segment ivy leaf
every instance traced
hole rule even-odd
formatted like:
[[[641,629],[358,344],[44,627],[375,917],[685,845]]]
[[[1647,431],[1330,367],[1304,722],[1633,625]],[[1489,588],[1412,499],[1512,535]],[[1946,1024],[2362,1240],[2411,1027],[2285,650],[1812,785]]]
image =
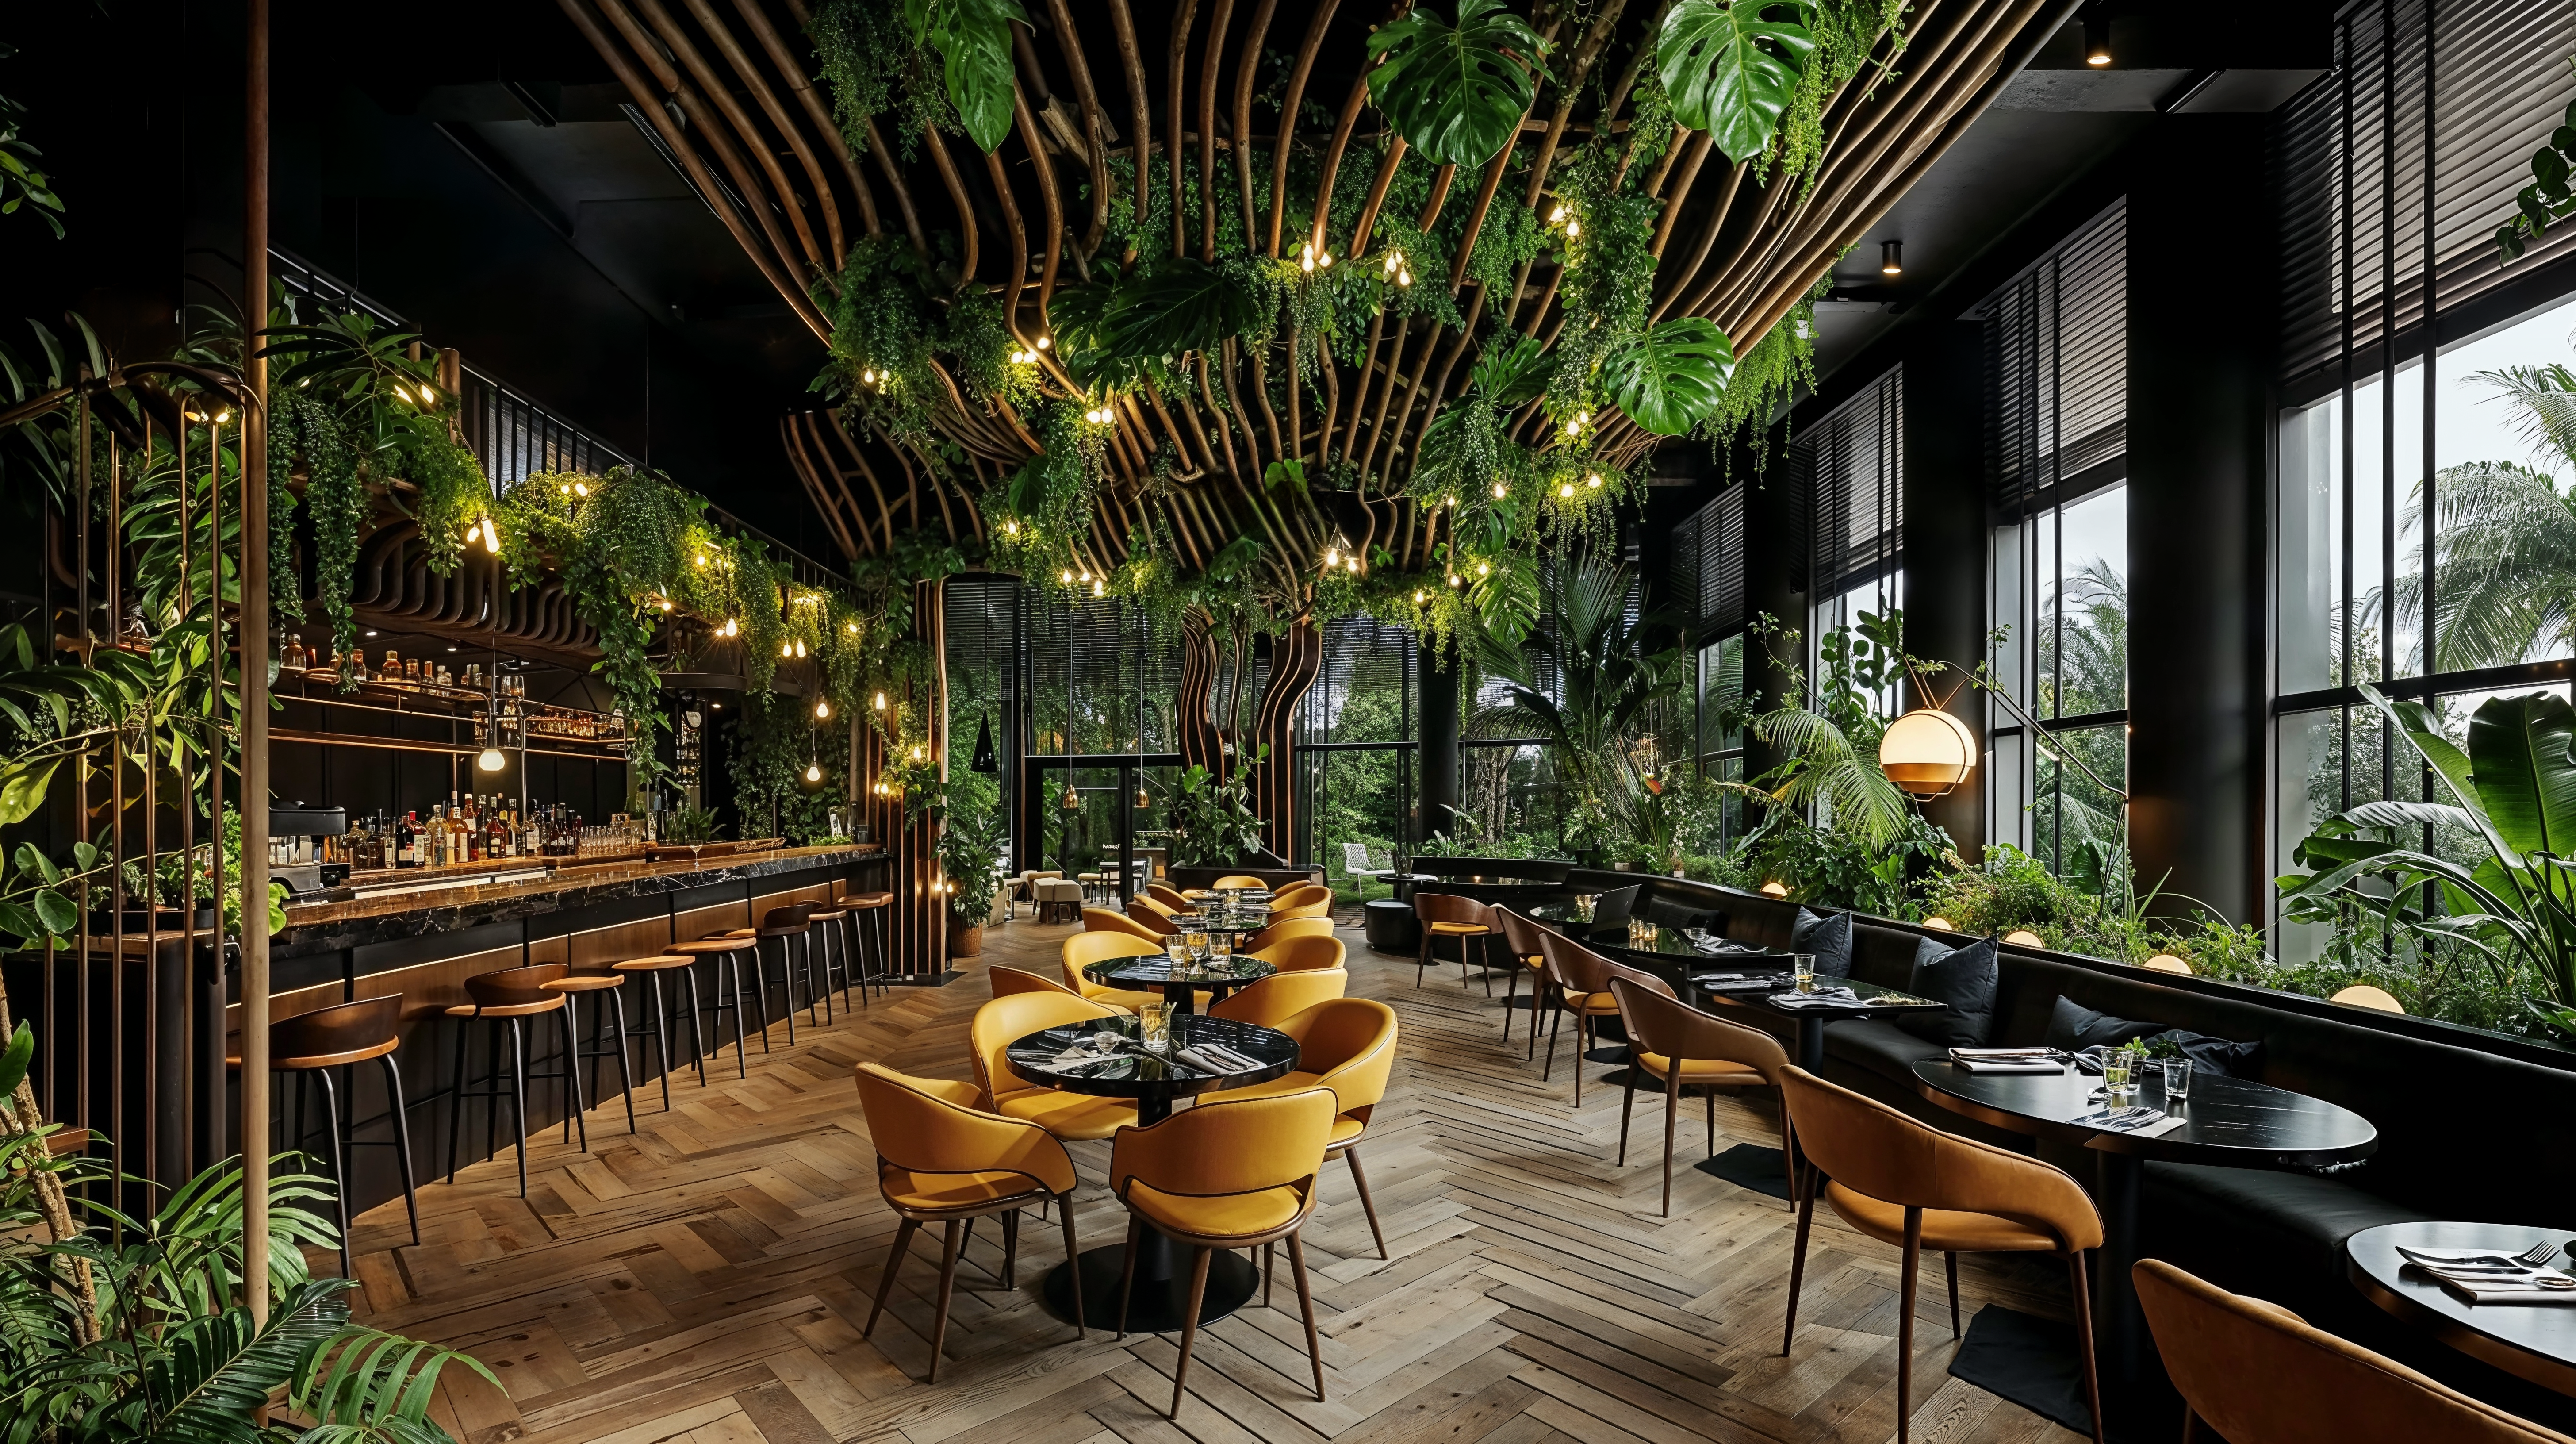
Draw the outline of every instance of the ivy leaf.
[[[1481,168],[1510,143],[1537,90],[1529,65],[1547,46],[1523,19],[1502,8],[1501,0],[1458,0],[1458,23],[1453,28],[1425,5],[1379,28],[1367,41],[1370,57],[1384,60],[1367,73],[1370,97],[1408,144],[1433,162]]]
[[[1657,63],[1677,121],[1691,128],[1708,131],[1718,147],[1739,165],[1766,149],[1798,83],[1800,71],[1818,44],[1806,22],[1815,14],[1812,0],[1682,0],[1666,16],[1657,44]],[[1775,9],[1794,12],[1794,20],[1767,20],[1762,17]]]
[[[54,934],[66,934],[73,931],[79,920],[78,912],[71,899],[59,892],[48,889],[36,892],[31,899],[36,918]]]
[[[1714,323],[1702,318],[1686,317],[1665,321],[1611,354],[1605,367],[1607,384],[1621,408],[1640,426],[1659,435],[1680,436],[1718,412],[1735,361],[1729,340]]]
[[[13,762],[0,766],[0,827],[22,822],[42,806],[52,777],[62,762],[58,758],[40,767],[30,762]]]
[[[942,57],[947,93],[967,134],[986,155],[995,151],[1008,134],[1014,118],[1014,75],[1009,24],[1027,20],[1017,0],[905,0],[905,9],[916,42],[932,46]]]
[[[1247,334],[1261,321],[1259,301],[1248,288],[1218,268],[1192,258],[1175,258],[1121,282],[1097,322],[1098,341],[1110,357],[1138,361],[1193,351],[1212,351],[1228,338]]]

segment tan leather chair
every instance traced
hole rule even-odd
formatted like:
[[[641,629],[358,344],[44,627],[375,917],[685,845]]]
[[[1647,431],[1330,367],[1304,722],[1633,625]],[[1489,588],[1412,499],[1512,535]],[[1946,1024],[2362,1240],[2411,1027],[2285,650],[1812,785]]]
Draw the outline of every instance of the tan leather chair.
[[[1292,936],[1274,941],[1251,954],[1282,972],[1345,968],[1347,961],[1347,946],[1341,939],[1327,933],[1323,935]]]
[[[1031,972],[994,963],[986,968],[993,997],[1032,993],[1071,997],[1084,996],[1059,981]]]
[[[1321,896],[1283,909],[1274,908],[1270,914],[1274,924],[1283,921],[1321,918],[1329,919],[1332,906],[1331,895],[1327,892]]]
[[[1090,979],[1083,970],[1094,964],[1116,958],[1163,955],[1165,948],[1161,941],[1119,932],[1100,931],[1080,933],[1065,939],[1061,951],[1064,986],[1089,1002],[1118,1011],[1133,1012],[1145,1002],[1163,1001],[1160,993],[1107,987]]]
[[[1341,1110],[1334,1123],[1327,1159],[1346,1158],[1382,1260],[1388,1257],[1383,1234],[1356,1150],[1376,1105],[1384,1099],[1396,1054],[1397,1020],[1392,1008],[1373,1000],[1344,997],[1319,1004],[1275,1025],[1299,1043],[1298,1068],[1282,1078],[1225,1093],[1224,1098],[1264,1096],[1319,1086],[1332,1088]]]
[[[1191,1250],[1192,1268],[1171,1411],[1175,1419],[1182,1401],[1213,1249],[1256,1248],[1286,1241],[1314,1368],[1316,1399],[1325,1399],[1318,1341],[1300,1231],[1316,1205],[1316,1181],[1335,1122],[1335,1096],[1327,1089],[1311,1087],[1288,1095],[1221,1099],[1173,1115],[1152,1127],[1122,1129],[1115,1138],[1110,1165],[1110,1185],[1130,1212],[1118,1327],[1123,1340],[1142,1228],[1150,1226]]]
[[[1301,917],[1276,921],[1258,933],[1250,935],[1237,945],[1238,952],[1262,954],[1284,940],[1297,937],[1333,937],[1336,933],[1330,917]]]
[[[1067,1092],[1028,1083],[1009,1067],[1005,1051],[1012,1042],[1045,1029],[1117,1014],[1084,999],[1032,993],[1001,996],[979,1007],[969,1027],[971,1060],[986,1111],[1035,1123],[1060,1139],[1103,1140],[1136,1123],[1136,1110],[1132,1102]]]
[[[1771,1034],[1725,1020],[1679,1002],[1662,981],[1619,966],[1610,980],[1610,989],[1631,1042],[1631,1061],[1623,1104],[1619,1165],[1624,1166],[1636,1076],[1641,1072],[1663,1083],[1666,1100],[1663,1158],[1663,1216],[1669,1216],[1674,1138],[1680,1090],[1689,1087],[1705,1088],[1708,1155],[1714,1157],[1714,1098],[1719,1090],[1776,1086],[1780,1070],[1790,1064],[1783,1047]],[[1787,1163],[1794,1155],[1786,1109],[1782,1109],[1782,1155],[1791,1176],[1793,1203],[1797,1196],[1797,1170]]]
[[[1457,894],[1417,891],[1412,901],[1422,936],[1417,964],[1417,989],[1421,984],[1436,942],[1444,938],[1457,942],[1463,988],[1468,985],[1470,962],[1467,950],[1472,939],[1482,950],[1497,936],[1487,905]],[[1491,964],[1485,964],[1486,990],[1491,996]]]
[[[944,1345],[958,1261],[975,1218],[1001,1214],[1004,1244],[1001,1282],[1006,1291],[1014,1289],[1018,1212],[1053,1202],[1060,1212],[1068,1258],[1079,1257],[1072,1206],[1077,1174],[1062,1144],[1037,1123],[995,1116],[978,1110],[980,1088],[968,1082],[914,1077],[865,1061],[853,1070],[868,1130],[877,1154],[881,1195],[901,1220],[862,1337],[871,1336],[917,1228],[938,1223],[944,1232],[938,1294],[926,1383],[934,1383]],[[1078,1340],[1086,1335],[1079,1296],[1074,1300]]]
[[[1155,942],[1159,946],[1162,935],[1119,912],[1104,908],[1087,906],[1081,909],[1081,918],[1086,933],[1119,933]]]
[[[1545,986],[1544,964],[1540,940],[1550,929],[1512,909],[1497,904],[1488,909],[1518,967],[1514,968],[1507,984],[1503,1037],[1507,1043],[1512,1026],[1518,988],[1524,972],[1530,977],[1532,1026],[1529,1030],[1525,1058],[1535,1058],[1536,1024],[1540,998]]]
[[[1130,920],[1143,926],[1159,937],[1170,937],[1180,930],[1170,921],[1176,911],[1148,895],[1140,894],[1129,900],[1126,906],[1126,915]]]
[[[1612,961],[1551,930],[1540,937],[1543,972],[1554,1014],[1550,1022],[1547,1058],[1542,1075],[1543,1084],[1548,1080],[1563,1018],[1570,1013],[1577,1019],[1578,1034],[1574,1063],[1575,1078],[1574,1103],[1579,1109],[1583,1066],[1594,1042],[1594,1020],[1619,1014],[1616,1000],[1609,990]]]
[[[2132,1267],[2137,1297],[2169,1376],[2187,1404],[2184,1439],[2199,1438],[2203,1422],[2233,1444],[2401,1444],[2439,1440],[2446,1444],[2570,1444],[2568,1436],[2519,1419],[2367,1349],[2308,1325],[2294,1313],[2268,1302],[2229,1293],[2161,1260],[2146,1259]]]
[[[2094,1442],[2102,1444],[2100,1395],[2083,1252],[2104,1243],[2103,1225],[2093,1202],[2069,1175],[2036,1159],[1933,1128],[1893,1108],[1816,1077],[1793,1064],[1779,1068],[1779,1084],[1812,1176],[1801,1190],[1782,1355],[1790,1353],[1807,1241],[1819,1192],[1855,1231],[1902,1249],[1897,1411],[1899,1444],[1909,1440],[1913,1326],[1920,1253],[1927,1246],[1946,1254],[1954,1335],[1959,1334],[1956,1252],[2052,1252],[2067,1262]]]
[[[1269,904],[1269,911],[1275,916],[1285,915],[1289,910],[1307,906],[1319,901],[1329,904],[1332,894],[1330,888],[1311,882],[1300,883],[1275,893]]]
[[[1230,889],[1264,890],[1269,886],[1263,880],[1249,875],[1235,874],[1220,877],[1212,886],[1212,890],[1221,892]]]
[[[1207,1010],[1209,1015],[1271,1028],[1317,1004],[1345,996],[1348,978],[1347,970],[1337,969],[1283,971],[1263,979],[1219,1001]]]

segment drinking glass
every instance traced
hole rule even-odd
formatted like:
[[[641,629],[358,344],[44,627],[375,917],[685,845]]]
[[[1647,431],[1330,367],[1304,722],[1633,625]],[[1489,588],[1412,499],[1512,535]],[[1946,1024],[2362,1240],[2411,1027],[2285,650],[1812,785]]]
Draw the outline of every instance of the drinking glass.
[[[1815,991],[1815,954],[1792,954],[1792,974],[1796,990],[1801,993],[1811,993]]]
[[[1235,939],[1232,933],[1214,933],[1210,935],[1209,950],[1213,964],[1220,971],[1229,968]]]
[[[2114,1048],[2104,1054],[2104,1082],[2111,1102],[2124,1105],[2133,1096],[2135,1055],[2125,1048]]]
[[[1210,934],[1204,931],[1189,931],[1182,936],[1190,957],[1194,960],[1206,958],[1211,947]]]
[[[1170,1009],[1167,1001],[1156,1000],[1142,1003],[1139,1007],[1141,1041],[1147,1050],[1158,1055],[1167,1052],[1170,1046]]]
[[[1186,968],[1189,962],[1187,945],[1183,937],[1177,934],[1165,939],[1165,954],[1170,968],[1176,971]]]
[[[2162,1067],[2165,1096],[2169,1104],[2186,1101],[2189,1097],[2192,1077],[2192,1061],[2187,1057],[2164,1060]]]

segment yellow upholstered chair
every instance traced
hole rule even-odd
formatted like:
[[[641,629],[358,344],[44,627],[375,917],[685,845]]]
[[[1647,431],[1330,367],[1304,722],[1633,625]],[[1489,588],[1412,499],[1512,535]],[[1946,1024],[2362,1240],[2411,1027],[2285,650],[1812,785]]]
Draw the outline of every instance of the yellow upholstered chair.
[[[1275,892],[1269,904],[1269,911],[1275,916],[1284,915],[1291,910],[1309,905],[1318,901],[1329,903],[1332,895],[1329,888],[1312,882],[1303,882]]]
[[[1550,930],[1540,937],[1543,974],[1555,1014],[1550,1023],[1549,1046],[1541,1080],[1545,1082],[1552,1073],[1552,1062],[1563,1017],[1570,1013],[1577,1018],[1578,1038],[1574,1061],[1575,1079],[1574,1102],[1579,1108],[1583,1065],[1592,1046],[1594,1020],[1618,1015],[1617,1001],[1609,989],[1612,961]]]
[[[1213,1249],[1251,1249],[1285,1240],[1305,1323],[1318,1400],[1325,1398],[1320,1353],[1299,1231],[1316,1206],[1316,1181],[1335,1122],[1335,1096],[1327,1089],[1311,1087],[1293,1093],[1242,1099],[1223,1098],[1173,1115],[1152,1127],[1122,1129],[1115,1138],[1110,1165],[1110,1186],[1131,1212],[1118,1330],[1122,1339],[1142,1229],[1149,1226],[1191,1250],[1191,1278],[1171,1412],[1176,1417],[1184,1391]]]
[[[1468,983],[1469,943],[1474,940],[1482,950],[1496,934],[1486,905],[1458,894],[1417,891],[1412,901],[1422,937],[1417,963],[1417,987],[1420,987],[1436,943],[1444,938],[1458,945],[1463,989]],[[1490,997],[1490,964],[1486,972],[1487,990]]]
[[[1039,1125],[978,1111],[978,1085],[959,1081],[917,1078],[866,1061],[855,1068],[857,1087],[871,1140],[877,1150],[880,1191],[901,1221],[862,1337],[871,1336],[916,1230],[934,1222],[945,1231],[927,1382],[935,1382],[949,1316],[957,1263],[973,1219],[1000,1213],[1004,1238],[1003,1288],[1014,1289],[1018,1212],[1053,1201],[1060,1211],[1068,1259],[1078,1256],[1072,1205],[1077,1174],[1062,1144]],[[1085,1335],[1079,1297],[1074,1303],[1078,1339]]]
[[[1106,908],[1086,906],[1080,911],[1085,933],[1119,933],[1155,942],[1159,946],[1162,934],[1119,912]]]
[[[1149,895],[1141,894],[1128,900],[1125,913],[1130,920],[1143,926],[1159,937],[1170,937],[1180,930],[1170,921],[1176,911]]]
[[[1298,1068],[1282,1078],[1225,1093],[1224,1098],[1266,1096],[1321,1085],[1334,1090],[1340,1111],[1334,1123],[1328,1157],[1346,1158],[1382,1259],[1388,1257],[1382,1232],[1356,1150],[1376,1105],[1384,1099],[1396,1054],[1397,1022],[1393,1009],[1373,1000],[1345,998],[1322,1002],[1275,1025],[1299,1043]]]
[[[1260,879],[1249,875],[1236,874],[1220,877],[1213,885],[1213,890],[1222,891],[1229,889],[1261,890],[1269,886]]]
[[[1160,994],[1146,991],[1117,989],[1098,984],[1085,975],[1084,969],[1094,964],[1117,958],[1162,955],[1165,950],[1162,941],[1125,933],[1101,931],[1077,934],[1065,939],[1061,953],[1065,986],[1092,1003],[1130,1013],[1146,1002],[1161,1001]]]
[[[993,996],[1000,997],[1014,994],[1041,993],[1058,996],[1077,997],[1083,996],[1059,981],[1031,972],[998,964],[988,966],[988,979]]]
[[[1239,952],[1260,954],[1286,939],[1294,937],[1333,937],[1334,926],[1329,916],[1292,918],[1272,922],[1268,927],[1247,937],[1236,946]]]
[[[1636,1075],[1641,1072],[1665,1084],[1666,1114],[1663,1159],[1663,1214],[1669,1217],[1673,1146],[1680,1090],[1692,1087],[1705,1088],[1709,1156],[1714,1156],[1714,1099],[1719,1089],[1776,1086],[1779,1072],[1790,1063],[1779,1041],[1767,1032],[1730,1022],[1679,1002],[1661,980],[1618,966],[1609,985],[1631,1043],[1631,1062],[1623,1107],[1619,1164],[1624,1166]],[[1784,1169],[1793,1153],[1785,1107],[1782,1111]],[[1795,1201],[1798,1170],[1789,1168]]]
[[[1330,918],[1332,904],[1331,895],[1327,892],[1321,896],[1289,907],[1272,909],[1270,914],[1273,926],[1282,921]]]
[[[1234,993],[1208,1009],[1209,1015],[1275,1029],[1285,1020],[1319,1003],[1345,996],[1348,974],[1343,968],[1317,970],[1281,971]]]
[[[1090,1140],[1110,1138],[1119,1128],[1135,1125],[1136,1113],[1132,1102],[1072,1093],[1028,1083],[1009,1067],[1005,1050],[1018,1039],[1049,1028],[1117,1015],[1115,1011],[1078,998],[1036,993],[999,996],[978,1009],[969,1027],[972,1061],[987,1111],[1035,1123],[1060,1138]]]
[[[1898,1362],[1897,1439],[1902,1444],[1909,1438],[1913,1322],[1920,1253],[1928,1247],[1953,1256],[1947,1260],[1954,1335],[1959,1332],[1955,1254],[1959,1252],[2050,1252],[2066,1259],[2094,1444],[2102,1444],[2100,1397],[2083,1254],[2104,1242],[2103,1224],[2093,1202],[2072,1177],[2042,1161],[1932,1127],[1899,1111],[1789,1065],[1779,1069],[1782,1094],[1811,1175],[1801,1188],[1782,1352],[1790,1352],[1810,1222],[1819,1192],[1852,1229],[1902,1250]]]
[[[1528,1033],[1525,1058],[1535,1058],[1536,1021],[1545,984],[1544,960],[1541,954],[1541,937],[1551,930],[1513,909],[1497,904],[1489,908],[1492,921],[1501,933],[1507,948],[1520,966],[1514,969],[1507,985],[1503,1036],[1507,1042],[1512,1025],[1515,1000],[1522,973],[1530,976],[1532,1026]]]
[[[2451,1444],[2569,1444],[2567,1436],[2517,1418],[2374,1352],[2315,1328],[2276,1304],[2229,1293],[2161,1260],[2146,1259],[2133,1267],[2137,1298],[2171,1380],[2187,1404],[2185,1439],[2197,1438],[2204,1422],[2235,1444],[2396,1444],[2438,1440]]]
[[[1320,935],[1298,935],[1279,938],[1250,953],[1282,972],[1343,968],[1347,961],[1347,948],[1341,939],[1327,932]],[[1276,932],[1275,928],[1256,937],[1267,937]]]
[[[1172,913],[1177,913],[1193,911],[1195,906],[1181,892],[1162,882],[1148,882],[1145,893],[1160,902]]]

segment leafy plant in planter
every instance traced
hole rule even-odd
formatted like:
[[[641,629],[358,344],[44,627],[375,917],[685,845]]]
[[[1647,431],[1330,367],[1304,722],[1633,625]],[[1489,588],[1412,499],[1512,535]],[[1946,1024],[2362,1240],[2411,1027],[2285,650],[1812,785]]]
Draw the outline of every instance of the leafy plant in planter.
[[[717,840],[721,830],[713,809],[700,807],[680,810],[674,813],[664,827],[664,841],[678,845],[703,845]]]
[[[995,870],[1002,862],[1009,844],[1009,819],[1000,806],[997,786],[982,774],[969,771],[952,774],[944,788],[943,820],[938,843],[942,871],[951,888],[950,911],[956,927],[979,929],[990,915],[999,884]]]
[[[1203,765],[1193,764],[1180,773],[1168,798],[1172,862],[1181,865],[1222,865],[1244,861],[1263,852],[1260,820],[1249,804],[1249,769],[1267,759],[1266,744],[1248,763],[1220,782]]]
[[[2362,804],[2325,820],[2296,850],[2293,860],[2313,871],[2279,879],[2286,917],[2294,921],[2336,923],[2351,908],[2375,913],[2385,927],[2430,943],[2458,945],[2484,960],[2499,978],[2525,989],[2528,1007],[2559,1031],[2576,1034],[2576,712],[2563,697],[2543,693],[2489,699],[2471,716],[2465,751],[2443,735],[2433,710],[2419,702],[2390,700],[2365,683],[2362,694],[2438,779],[2450,802],[2391,799]],[[2488,852],[2472,864],[2431,852],[2418,844],[2425,829],[2463,830]]]

